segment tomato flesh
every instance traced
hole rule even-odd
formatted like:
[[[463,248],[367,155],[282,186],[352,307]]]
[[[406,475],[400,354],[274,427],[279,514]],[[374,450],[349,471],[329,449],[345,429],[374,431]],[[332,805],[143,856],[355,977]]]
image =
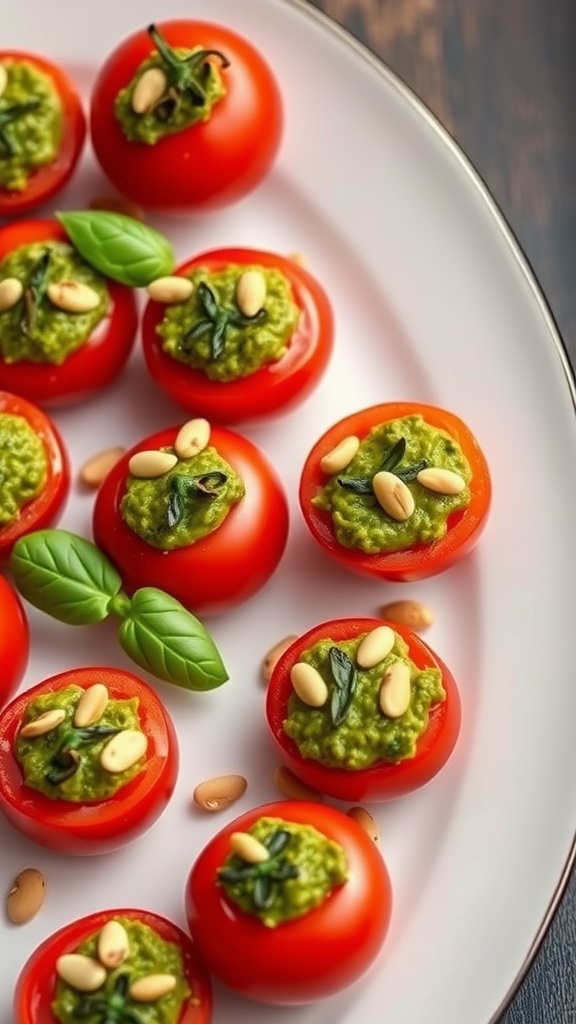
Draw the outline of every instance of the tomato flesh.
[[[4,576],[0,575],[0,707],[6,703],[15,693],[22,679],[28,663],[30,647],[30,639],[28,621],[21,601],[18,595]]]

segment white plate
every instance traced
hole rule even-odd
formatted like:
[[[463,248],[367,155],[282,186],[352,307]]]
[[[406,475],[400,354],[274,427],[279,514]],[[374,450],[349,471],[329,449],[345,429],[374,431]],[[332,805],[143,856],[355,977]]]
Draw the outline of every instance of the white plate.
[[[246,33],[271,60],[283,88],[288,123],[281,158],[269,180],[246,201],[211,218],[155,219],[172,237],[181,256],[224,242],[304,252],[333,299],[337,322],[336,350],[329,375],[302,409],[275,423],[246,431],[273,457],[292,496],[293,524],[287,554],[272,582],[248,604],[210,625],[232,671],[232,682],[210,695],[192,695],[158,684],[178,727],[183,760],[178,787],[164,816],[143,839],[115,854],[89,860],[51,856],[0,824],[0,884],[6,891],[17,871],[29,864],[42,868],[48,881],[48,898],[38,918],[20,929],[1,923],[0,1018],[9,1020],[12,980],[35,945],[57,927],[85,913],[120,904],[147,907],[183,924],[183,883],[196,851],[232,813],[204,819],[190,809],[190,792],[200,778],[243,770],[251,784],[235,812],[277,796],[270,779],[273,762],[261,720],[260,656],[275,638],[334,616],[374,613],[383,601],[406,593],[431,602],[438,616],[429,641],[454,670],[463,696],[464,728],[457,752],[444,773],[420,793],[377,811],[395,893],[394,922],[377,968],[349,993],[321,1005],[279,1011],[247,1004],[216,988],[215,1022],[358,1022],[385,1016],[395,1023],[488,1024],[528,959],[573,853],[576,818],[573,754],[576,690],[572,676],[576,567],[574,530],[576,426],[571,381],[550,315],[518,247],[475,172],[435,121],[390,72],[309,7],[293,0],[212,0],[208,15]],[[317,552],[299,518],[294,492],[302,461],[311,443],[334,419],[374,402],[398,399],[422,400],[450,408],[468,422],[485,448],[494,479],[492,521],[475,554],[445,575],[417,586],[383,586],[344,574]],[[98,61],[128,32],[175,14],[207,16],[202,0],[101,0],[79,3],[68,0],[1,0],[2,45],[27,47],[64,62],[87,93]],[[104,397],[54,416],[68,441],[75,469],[89,454],[112,443],[131,444],[154,429],[183,419],[146,377],[138,350],[123,377]],[[31,611],[35,645],[24,687],[65,668],[107,660],[132,668],[104,626],[73,630]],[[70,208],[84,204],[103,185],[87,153],[81,172],[57,205]],[[62,526],[88,534],[92,499],[76,487]]]

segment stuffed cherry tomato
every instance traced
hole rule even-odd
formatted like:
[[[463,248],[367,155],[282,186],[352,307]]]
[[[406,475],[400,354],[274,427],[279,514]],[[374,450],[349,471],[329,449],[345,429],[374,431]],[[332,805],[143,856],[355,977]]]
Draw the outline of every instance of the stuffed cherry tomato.
[[[460,732],[461,706],[456,682],[447,667],[420,638],[405,627],[375,619],[345,619],[321,623],[296,640],[280,658],[273,671],[267,691],[266,714],[272,742],[286,765],[304,782],[317,791],[338,799],[356,801],[383,801],[405,795],[429,782],[449,760]]]
[[[211,427],[205,419],[194,419],[179,428],[169,428],[148,437],[132,448],[115,464],[100,487],[94,504],[93,527],[94,541],[116,567],[129,594],[140,587],[151,586],[166,591],[192,612],[220,612],[245,600],[262,587],[276,569],[284,550],[288,532],[288,505],[281,482],[263,453],[249,440],[222,427]]]
[[[79,95],[74,84],[62,69],[44,57],[20,51],[2,50],[0,54],[0,216],[20,215],[41,204],[61,190],[72,175],[82,151],[86,135],[86,120]]]
[[[299,496],[303,516],[312,535],[332,558],[354,572],[393,581],[414,581],[440,573],[468,553],[478,541],[486,524],[491,498],[491,482],[486,460],[471,430],[455,414],[421,403],[398,402],[374,406],[345,418],[325,432],[306,459],[301,478]]]
[[[255,808],[226,825],[206,846],[193,865],[186,884],[185,904],[189,930],[208,969],[229,988],[255,1001],[274,1004],[295,1004],[311,1002],[335,994],[359,979],[375,961],[384,942],[390,921],[392,897],[388,870],[373,840],[356,821],[338,809],[316,803],[281,801]]]
[[[71,244],[62,226],[51,220],[33,220],[13,223],[0,229],[0,385],[41,405],[59,405],[82,401],[107,387],[118,375],[126,363],[134,341],[137,324],[136,300],[132,289],[104,277],[84,260]]]
[[[22,679],[28,663],[30,645],[28,621],[19,596],[6,579],[0,574],[0,707],[6,703],[15,693]]]
[[[38,407],[16,395],[0,390],[0,564],[6,564],[15,543],[19,538],[33,531],[55,524],[63,509],[70,490],[69,458],[63,440],[50,418]]]
[[[230,248],[207,251],[181,265],[176,277],[157,281],[148,288],[152,298],[145,309],[143,321],[143,344],[146,363],[154,380],[180,407],[220,423],[233,423],[287,411],[302,401],[318,383],[327,366],[332,351],[333,321],[330,303],[320,283],[296,261],[267,252],[241,248]]]
[[[146,910],[120,908],[94,913],[64,926],[43,941],[24,964],[15,985],[12,1017],[14,1024],[60,1024],[64,1021],[83,1019],[103,1021],[145,1021],[151,1024],[211,1024],[213,999],[211,980],[189,936],[169,920]],[[95,982],[80,989],[81,980],[89,977]]]
[[[136,675],[116,668],[88,667],[60,673],[18,695],[0,714],[0,813],[27,838],[57,852],[76,855],[103,854],[123,846],[148,830],[166,807],[174,789],[178,768],[178,747],[173,723],[154,691]]]
[[[226,27],[202,21],[174,19],[129,36],[113,51],[103,65],[93,87],[90,113],[91,137],[97,159],[112,182],[127,197],[145,207],[203,210],[226,206],[253,190],[268,173],[280,147],[283,125],[283,108],[279,88],[271,68],[252,44]]]

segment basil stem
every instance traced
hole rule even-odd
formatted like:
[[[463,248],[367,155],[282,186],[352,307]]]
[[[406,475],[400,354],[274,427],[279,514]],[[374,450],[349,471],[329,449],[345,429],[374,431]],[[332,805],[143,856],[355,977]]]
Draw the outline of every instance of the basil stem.
[[[7,107],[0,111],[0,146],[4,151],[5,156],[10,157],[14,156],[16,152],[12,141],[5,131],[6,126],[10,124],[22,116],[38,108],[41,102],[38,99],[20,103]]]
[[[180,93],[189,92],[194,104],[201,106],[205,104],[207,97],[205,82],[209,68],[206,60],[211,56],[217,57],[225,69],[230,63],[228,59],[221,51],[213,49],[199,49],[194,51],[186,57],[179,57],[175,51],[167,42],[153,23],[147,30],[156,48],[161,59],[168,83],[167,95],[172,90],[176,90],[176,103]]]
[[[172,273],[175,265],[175,257],[171,244],[164,235],[142,222],[123,214],[97,210],[57,212],[56,216],[63,225],[74,246],[86,261],[106,276],[120,283],[134,287],[147,286],[152,280]]]
[[[332,725],[336,728],[344,721],[348,714],[357,685],[357,674],[354,664],[347,654],[336,646],[332,646],[329,651],[329,660],[333,683],[330,705],[330,710]]]
[[[200,302],[206,316],[195,324],[184,336],[180,344],[181,349],[185,352],[190,348],[190,343],[206,334],[210,334],[211,358],[217,361],[222,355],[225,348],[227,331],[230,326],[241,328],[256,325],[263,322],[267,317],[267,310],[261,309],[253,316],[249,317],[245,316],[235,309],[230,309],[220,305],[213,289],[205,282],[200,282],[197,291]]]

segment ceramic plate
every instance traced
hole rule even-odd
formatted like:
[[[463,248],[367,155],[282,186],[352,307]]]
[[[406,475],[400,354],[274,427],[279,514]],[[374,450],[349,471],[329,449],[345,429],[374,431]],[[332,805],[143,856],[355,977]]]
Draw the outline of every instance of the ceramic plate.
[[[572,677],[576,566],[574,531],[576,430],[572,384],[550,314],[518,246],[474,170],[425,109],[388,70],[307,5],[291,0],[212,0],[208,15],[248,35],[270,60],[283,87],[287,129],[278,165],[256,194],[213,217],[151,218],[172,239],[180,256],[227,243],[304,253],[333,300],[337,327],[335,353],[329,372],[316,393],[295,413],[245,431],[274,461],[291,496],[292,526],[286,556],[266,588],[235,612],[209,622],[233,677],[220,691],[191,695],[161,683],[157,685],[178,727],[182,757],[178,787],[162,819],[136,844],[103,858],[67,858],[36,848],[0,823],[0,879],[5,891],[21,868],[32,865],[45,872],[49,892],[42,912],[25,927],[1,925],[0,1018],[9,1020],[12,980],[40,939],[75,917],[121,904],[147,908],[183,924],[183,883],[196,852],[229,817],[277,795],[271,779],[275,761],[262,726],[261,656],[276,639],[332,617],[374,614],[385,601],[404,596],[420,598],[434,607],[437,622],[426,637],[459,680],[463,701],[464,729],[455,755],[441,775],[417,794],[375,810],[396,896],[390,936],[375,969],[348,993],[320,1005],[280,1010],[247,1004],[216,987],[215,1023],[350,1024],[382,1016],[397,1024],[433,1021],[448,1024],[489,1024],[531,955],[567,870],[576,832],[576,788],[573,781],[573,723],[576,719],[576,688]],[[475,554],[442,576],[417,585],[384,585],[348,575],[323,558],[300,520],[295,496],[300,467],[311,444],[335,419],[368,405],[397,399],[423,401],[449,408],[469,423],[487,454],[494,482],[491,522]],[[87,0],[82,4],[65,0],[1,0],[2,44],[43,52],[66,65],[87,95],[98,63],[123,36],[147,23],[183,13],[205,18],[208,6],[198,0]],[[123,377],[100,399],[54,414],[71,451],[76,483],[61,526],[89,535],[92,498],[77,483],[77,471],[86,457],[112,444],[130,445],[154,430],[183,422],[182,414],[155,390],[137,349]],[[31,610],[34,649],[23,687],[64,669],[106,661],[133,668],[105,626],[72,629]],[[200,779],[232,771],[246,774],[250,787],[232,812],[203,817],[191,808],[191,790]],[[79,208],[104,187],[89,152],[58,207]]]

